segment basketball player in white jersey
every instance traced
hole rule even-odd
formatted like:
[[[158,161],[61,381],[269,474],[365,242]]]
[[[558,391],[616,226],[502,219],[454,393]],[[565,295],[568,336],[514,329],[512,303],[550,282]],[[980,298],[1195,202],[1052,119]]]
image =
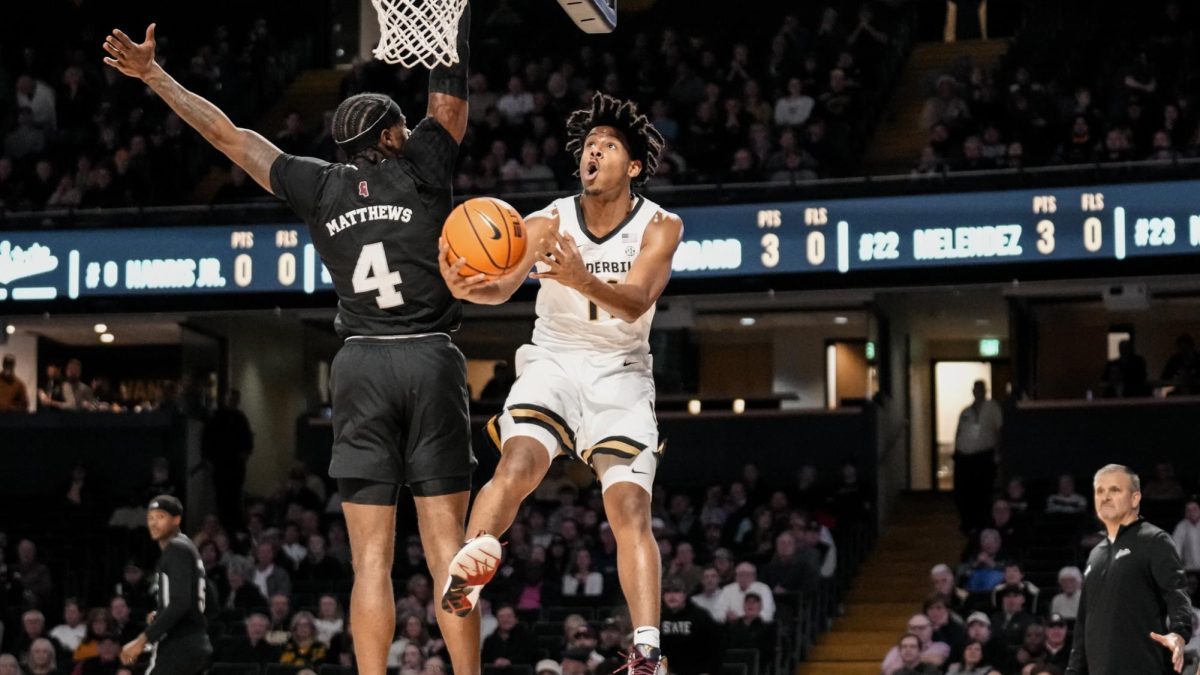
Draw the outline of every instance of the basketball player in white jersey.
[[[532,267],[541,284],[536,303],[537,318],[531,343],[520,348],[516,356],[516,380],[501,413],[489,423],[489,432],[502,451],[493,479],[478,492],[466,532],[477,533],[453,559],[442,602],[445,609],[464,615],[471,611],[484,584],[491,580],[502,553],[497,537],[509,529],[523,500],[538,486],[556,455],[565,454],[588,464],[601,483],[606,514],[618,544],[618,574],[635,629],[629,664],[632,675],[654,675],[659,669],[660,553],[651,530],[651,489],[660,456],[648,338],[657,300],[669,280],[672,260],[682,234],[682,221],[632,190],[655,171],[663,138],[634,104],[596,93],[590,109],[574,112],[567,121],[568,148],[578,159],[582,193],[557,200],[526,219],[530,244],[524,260],[512,272],[495,279],[459,276],[464,260],[448,262],[443,242],[441,270],[454,296],[476,303],[499,304],[511,297]]]

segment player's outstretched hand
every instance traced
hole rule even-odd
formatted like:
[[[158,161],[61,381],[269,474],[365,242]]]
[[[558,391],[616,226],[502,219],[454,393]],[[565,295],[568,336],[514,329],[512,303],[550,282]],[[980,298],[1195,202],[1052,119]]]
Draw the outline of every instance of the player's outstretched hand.
[[[570,288],[581,288],[591,277],[583,261],[582,256],[573,238],[562,234],[555,230],[549,233],[548,240],[552,245],[538,252],[538,261],[546,265],[548,269],[543,272],[535,272],[530,276],[535,279],[552,279]]]
[[[1171,651],[1172,655],[1172,664],[1175,672],[1181,672],[1184,664],[1184,642],[1181,636],[1174,633],[1170,633],[1163,635],[1153,632],[1149,636],[1165,648]]]
[[[119,29],[115,29],[106,39],[103,47],[109,56],[104,58],[105,63],[115,68],[124,75],[140,79],[144,79],[152,70],[156,64],[155,57],[156,42],[155,37],[156,24],[151,23],[147,28],[145,38],[142,43],[134,43],[129,36]]]
[[[461,257],[451,263],[448,257],[449,248],[444,238],[439,238],[439,268],[442,276],[453,297],[460,299],[468,299],[472,292],[486,287],[492,280],[489,276],[481,273],[473,276],[462,276],[460,271],[466,263],[466,259]]]

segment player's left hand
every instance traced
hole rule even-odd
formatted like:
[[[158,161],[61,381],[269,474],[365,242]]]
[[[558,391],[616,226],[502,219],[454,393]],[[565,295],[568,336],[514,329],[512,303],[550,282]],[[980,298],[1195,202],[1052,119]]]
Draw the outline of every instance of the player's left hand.
[[[114,29],[111,35],[107,36],[103,47],[110,56],[104,58],[104,62],[127,76],[143,79],[150,74],[156,65],[155,56],[156,43],[155,34],[156,24],[151,23],[147,28],[145,38],[142,43],[134,43],[131,38],[119,29]]]
[[[1184,664],[1184,642],[1181,636],[1174,633],[1170,633],[1163,635],[1152,632],[1150,637],[1165,648],[1171,651],[1172,655],[1172,664],[1175,672],[1181,672]]]
[[[530,276],[535,279],[552,279],[570,288],[579,289],[590,279],[591,275],[587,270],[579,250],[572,237],[553,231],[546,237],[550,245],[549,250],[539,251],[537,261],[549,267],[545,272],[535,272]]]
[[[485,289],[493,279],[485,274],[478,274],[471,276],[462,276],[460,271],[466,263],[465,258],[459,258],[452,263],[449,259],[449,248],[444,238],[439,238],[439,270],[445,282],[453,297],[457,299],[468,299],[473,292]]]
[[[125,645],[122,649],[120,655],[120,659],[123,664],[128,665],[134,664],[145,649],[146,641],[146,636],[142,634]]]

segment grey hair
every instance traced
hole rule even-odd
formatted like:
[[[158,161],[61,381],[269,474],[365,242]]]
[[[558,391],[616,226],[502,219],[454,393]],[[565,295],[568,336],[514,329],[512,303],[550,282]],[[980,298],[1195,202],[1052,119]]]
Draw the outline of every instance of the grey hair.
[[[1093,481],[1093,489],[1097,485],[1099,476],[1110,473],[1121,472],[1125,474],[1129,477],[1132,488],[1132,492],[1140,492],[1141,483],[1138,474],[1128,467],[1124,465],[1112,463],[1104,466],[1095,473]]]

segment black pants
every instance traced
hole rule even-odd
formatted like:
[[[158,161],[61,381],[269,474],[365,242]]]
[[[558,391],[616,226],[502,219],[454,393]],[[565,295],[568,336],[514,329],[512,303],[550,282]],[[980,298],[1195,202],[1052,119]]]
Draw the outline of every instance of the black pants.
[[[960,523],[964,531],[970,531],[985,526],[989,521],[996,471],[994,450],[988,450],[967,455],[959,452],[954,452],[954,496],[960,519]]]
[[[209,667],[213,650],[207,635],[202,634],[175,638],[165,638],[153,647],[150,660],[144,675],[198,675],[205,672]]]

